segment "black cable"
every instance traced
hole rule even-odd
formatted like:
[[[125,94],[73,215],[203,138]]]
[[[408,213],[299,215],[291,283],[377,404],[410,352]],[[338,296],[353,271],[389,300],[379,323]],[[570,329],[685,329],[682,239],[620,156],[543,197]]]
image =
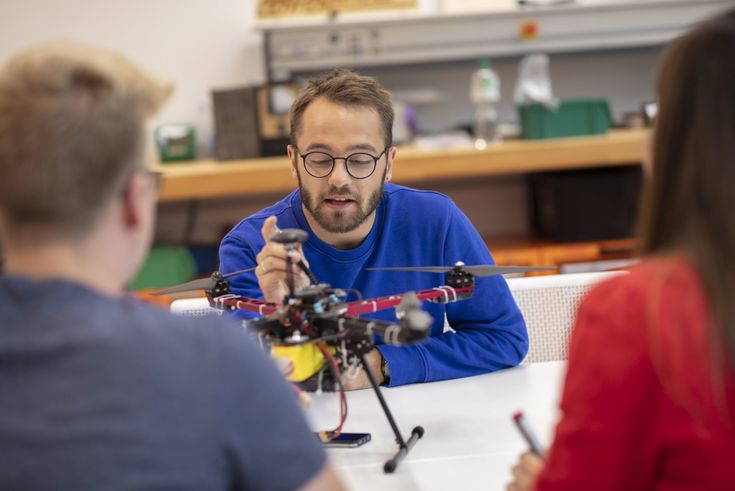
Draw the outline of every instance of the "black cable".
[[[304,272],[308,277],[312,285],[316,285],[318,284],[318,280],[310,269],[305,263],[303,259],[301,259],[297,264]]]

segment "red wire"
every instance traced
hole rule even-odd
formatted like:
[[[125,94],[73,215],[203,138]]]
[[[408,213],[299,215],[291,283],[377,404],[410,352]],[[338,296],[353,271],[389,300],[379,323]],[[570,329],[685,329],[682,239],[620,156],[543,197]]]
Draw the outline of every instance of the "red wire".
[[[315,343],[316,346],[325,357],[332,367],[335,373],[335,377],[338,377],[340,380],[335,380],[335,383],[339,386],[340,398],[340,421],[338,426],[335,430],[331,432],[330,439],[338,436],[341,434],[344,423],[346,419],[346,399],[344,387],[341,382],[341,372],[336,361],[328,349],[325,348],[322,343]]]

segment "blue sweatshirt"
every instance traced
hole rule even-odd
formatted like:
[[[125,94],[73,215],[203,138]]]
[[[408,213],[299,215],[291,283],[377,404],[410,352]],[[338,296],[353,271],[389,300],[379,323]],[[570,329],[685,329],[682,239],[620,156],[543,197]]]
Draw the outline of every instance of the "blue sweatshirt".
[[[493,264],[493,260],[485,244],[469,220],[448,197],[434,191],[423,191],[386,183],[373,227],[363,242],[351,250],[338,250],[322,241],[311,231],[302,210],[300,193],[297,189],[277,203],[243,220],[226,235],[220,246],[220,272],[225,273],[256,266],[256,256],[264,244],[260,230],[266,218],[275,214],[279,228],[300,228],[310,233],[303,250],[316,279],[336,287],[357,289],[367,298],[427,289],[444,284],[444,276],[436,273],[387,271],[365,271],[365,268],[397,266],[450,266],[461,260],[466,264]],[[501,276],[476,278],[475,291],[470,299],[444,305],[425,302],[421,306],[435,318],[430,338],[422,343],[408,346],[379,345],[378,348],[388,364],[391,386],[469,376],[514,366],[521,362],[528,350],[528,336],[522,316]],[[232,277],[231,286],[234,293],[253,298],[263,299],[254,272]],[[396,321],[395,311],[390,309],[365,316],[373,318]],[[444,332],[445,315],[453,331]],[[240,310],[237,314],[247,319],[254,315]]]

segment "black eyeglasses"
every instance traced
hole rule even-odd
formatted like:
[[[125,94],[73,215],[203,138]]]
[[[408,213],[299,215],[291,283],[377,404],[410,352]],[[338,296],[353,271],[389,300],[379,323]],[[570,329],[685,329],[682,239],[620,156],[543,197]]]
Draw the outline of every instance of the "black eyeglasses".
[[[347,173],[352,177],[356,179],[365,179],[371,176],[374,172],[380,158],[385,155],[389,147],[386,147],[377,157],[364,152],[353,153],[346,157],[335,157],[324,152],[318,151],[309,152],[305,154],[301,154],[305,168],[308,174],[316,178],[324,178],[330,175],[334,168],[336,160],[344,160]],[[294,147],[298,153],[298,148]]]

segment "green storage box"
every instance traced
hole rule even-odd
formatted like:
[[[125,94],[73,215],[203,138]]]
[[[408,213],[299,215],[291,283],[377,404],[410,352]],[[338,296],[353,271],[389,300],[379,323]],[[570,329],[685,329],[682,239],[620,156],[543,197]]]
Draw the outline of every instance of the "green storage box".
[[[152,248],[144,264],[129,287],[130,290],[153,289],[159,289],[185,282],[193,278],[196,273],[196,263],[188,248],[181,246],[157,246]]]
[[[544,139],[576,136],[605,134],[613,124],[608,103],[603,99],[579,99],[577,100],[563,100],[555,111],[550,110],[544,106],[538,103],[522,105],[518,107],[522,131],[521,135],[522,139]]]
[[[194,160],[196,155],[196,132],[194,126],[187,124],[165,124],[156,128],[155,133],[155,139],[161,163],[181,161]]]

